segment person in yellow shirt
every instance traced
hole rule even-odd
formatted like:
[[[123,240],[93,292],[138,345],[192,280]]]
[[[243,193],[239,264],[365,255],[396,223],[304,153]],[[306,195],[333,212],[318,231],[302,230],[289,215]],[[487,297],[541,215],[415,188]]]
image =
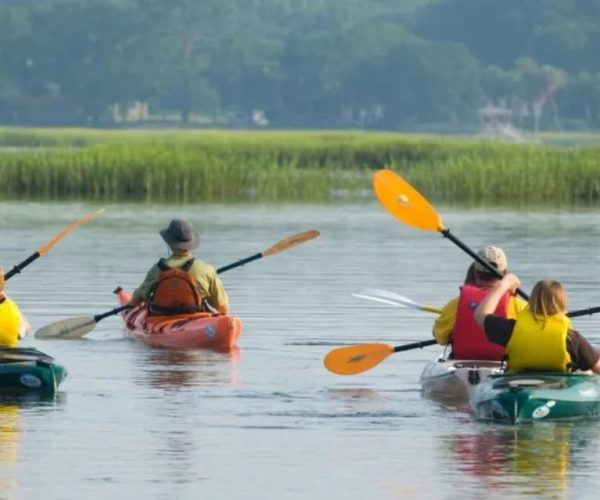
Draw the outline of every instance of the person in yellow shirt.
[[[489,340],[506,348],[508,357],[507,370],[510,373],[525,371],[558,371],[565,372],[579,370],[600,373],[600,353],[578,332],[572,328],[570,319],[566,316],[567,294],[561,283],[548,278],[537,282],[532,291],[527,308],[521,311],[515,319],[497,316],[494,312],[501,297],[508,292],[514,292],[520,285],[520,281],[515,274],[507,274],[479,305],[474,313],[475,320],[484,331]]]
[[[0,267],[0,347],[5,348],[12,348],[16,347],[20,339],[28,334],[31,328],[28,321],[21,313],[16,303],[7,296],[4,290],[4,269]]]
[[[478,305],[485,297],[500,281],[497,277],[478,262],[474,262],[469,269],[464,285],[460,287],[460,294],[445,305],[440,315],[436,320],[433,327],[433,335],[437,342],[442,345],[452,344],[452,352],[450,356],[454,359],[489,360],[501,361],[505,353],[504,348],[489,341],[482,330],[475,321],[473,314]],[[518,313],[526,307],[527,303],[523,300],[509,293],[505,293],[497,306],[496,314],[502,317],[515,318]],[[493,246],[485,246],[477,254],[495,267],[501,275],[505,275],[507,271],[507,259],[503,250]]]
[[[199,244],[199,237],[190,221],[176,219],[171,221],[168,227],[158,232],[169,247],[171,255],[152,266],[141,285],[134,292],[129,305],[134,306],[145,303],[151,315],[174,315],[208,311],[217,312],[224,315],[228,313],[228,296],[214,267],[193,257],[192,252]]]

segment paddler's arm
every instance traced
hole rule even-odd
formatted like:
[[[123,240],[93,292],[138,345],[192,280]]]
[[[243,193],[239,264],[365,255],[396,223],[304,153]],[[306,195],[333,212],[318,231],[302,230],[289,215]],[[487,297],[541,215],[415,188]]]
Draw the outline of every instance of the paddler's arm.
[[[29,334],[31,330],[31,326],[29,322],[23,313],[19,310],[20,323],[19,332],[19,338],[23,338]]]
[[[229,310],[228,297],[226,292],[219,277],[215,272],[214,276],[210,283],[210,294],[209,301],[212,306],[219,311],[220,315],[227,315]]]
[[[136,288],[132,294],[132,298],[128,304],[133,307],[141,304],[148,299],[153,286],[157,278],[158,274],[158,268],[155,264],[147,273],[145,278],[143,282]]]
[[[474,313],[474,318],[480,328],[484,329],[485,318],[490,315],[493,315],[500,301],[505,294],[510,291],[513,292],[520,286],[520,281],[516,275],[511,273],[504,276],[500,282],[491,290],[478,306]]]
[[[587,340],[587,339],[576,330],[570,329],[567,340],[567,349],[571,356],[572,363],[574,364],[573,369],[585,371],[590,370],[597,374],[600,374],[600,353]]]

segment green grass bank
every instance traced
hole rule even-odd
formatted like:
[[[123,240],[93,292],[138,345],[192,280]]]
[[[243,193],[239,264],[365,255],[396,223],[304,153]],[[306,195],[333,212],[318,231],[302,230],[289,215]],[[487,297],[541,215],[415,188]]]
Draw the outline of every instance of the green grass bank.
[[[219,201],[328,201],[372,198],[370,179],[373,170],[385,165],[402,174],[430,199],[440,201],[500,204],[565,205],[594,203],[600,199],[600,147],[591,146],[562,148],[553,146],[504,144],[479,140],[362,132],[265,131],[251,132],[201,130],[185,131],[154,131],[66,129],[0,129],[0,197],[4,199],[82,199],[110,201],[181,202]]]

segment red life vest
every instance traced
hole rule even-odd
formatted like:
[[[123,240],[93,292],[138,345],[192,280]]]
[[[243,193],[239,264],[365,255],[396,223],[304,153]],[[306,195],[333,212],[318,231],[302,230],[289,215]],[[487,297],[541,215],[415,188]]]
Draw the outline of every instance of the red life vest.
[[[452,334],[452,350],[454,359],[487,360],[503,360],[505,355],[505,348],[488,340],[484,332],[477,324],[474,318],[474,312],[477,307],[490,291],[490,288],[481,288],[471,285],[460,286],[460,292],[455,325]],[[507,317],[510,294],[506,293],[499,302],[494,314],[503,317]]]
[[[179,267],[169,267],[163,258],[157,264],[160,270],[159,274],[150,294],[149,305],[149,312],[153,315],[169,315],[186,314],[205,311],[202,298],[198,290],[194,277],[191,275],[190,270],[194,262],[192,258]]]

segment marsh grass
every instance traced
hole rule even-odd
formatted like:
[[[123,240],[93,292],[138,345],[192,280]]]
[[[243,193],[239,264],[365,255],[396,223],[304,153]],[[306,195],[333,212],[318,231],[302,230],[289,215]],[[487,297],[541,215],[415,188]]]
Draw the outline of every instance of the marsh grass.
[[[371,197],[370,182],[371,172],[385,165],[402,174],[430,199],[474,203],[507,204],[588,204],[600,200],[600,148],[563,148],[535,145],[511,145],[473,140],[363,132],[278,132],[188,131],[139,131],[59,129],[0,129],[0,145],[12,148],[30,148],[0,152],[0,194],[3,198],[80,199],[122,201],[271,201],[284,200],[325,201]]]

